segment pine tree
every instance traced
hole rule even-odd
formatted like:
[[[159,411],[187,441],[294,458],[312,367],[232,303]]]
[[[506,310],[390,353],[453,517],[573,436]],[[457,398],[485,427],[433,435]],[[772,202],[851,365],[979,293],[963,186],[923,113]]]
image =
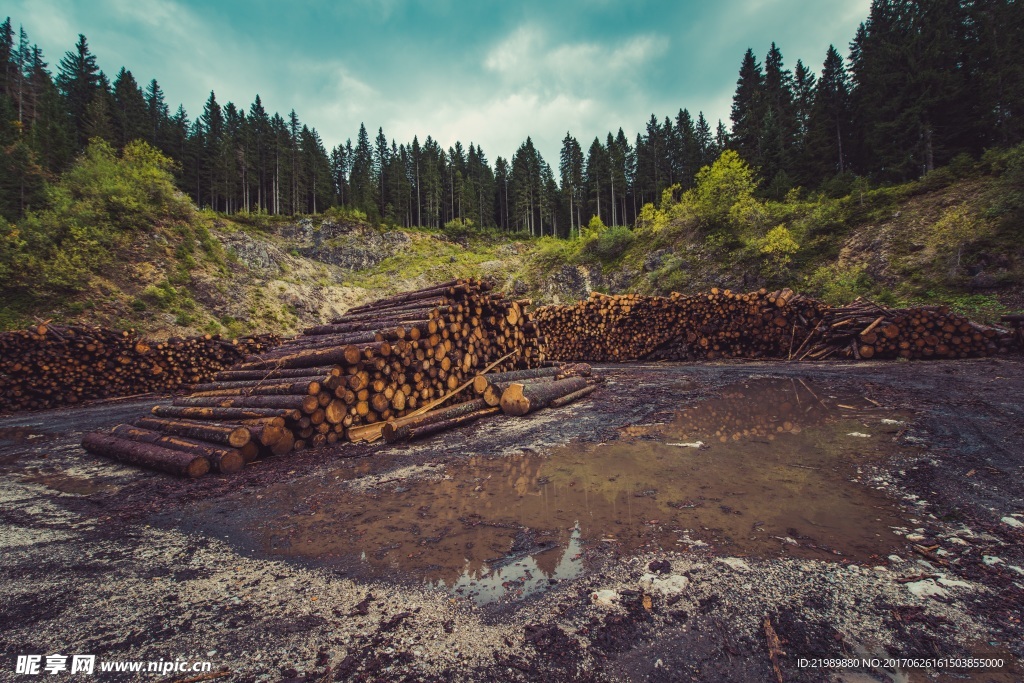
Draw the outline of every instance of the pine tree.
[[[784,68],[782,53],[773,41],[765,60],[762,119],[759,146],[761,150],[761,172],[769,187],[774,188],[773,194],[779,199],[789,187],[787,168],[791,168],[795,160],[794,146],[798,128],[794,109],[793,78],[791,73]],[[787,174],[785,179],[779,178],[780,174]]]
[[[90,51],[85,36],[80,33],[74,51],[67,52],[59,64],[56,82],[57,87],[63,97],[73,125],[76,143],[79,148],[84,147],[88,140],[87,123],[87,110],[101,88],[101,73],[97,66],[95,57]]]
[[[681,109],[676,118],[676,133],[679,143],[677,166],[677,176],[683,188],[688,188],[693,186],[696,173],[701,166],[702,149],[697,129],[689,112],[685,109]],[[708,126],[704,121],[704,127]],[[706,133],[710,136],[710,130]]]
[[[819,178],[815,177],[809,169],[806,149],[811,111],[814,100],[816,85],[816,78],[814,73],[805,67],[799,59],[794,70],[793,100],[795,116],[796,133],[792,166],[794,175],[799,183],[808,184],[817,182]]]
[[[352,192],[353,206],[371,216],[378,216],[378,211],[375,200],[375,186],[373,152],[365,126],[361,122],[354,153],[350,181]]]
[[[494,203],[495,219],[498,225],[504,230],[509,230],[509,166],[505,158],[498,156],[495,161],[495,192]]]
[[[36,152],[40,165],[50,173],[55,173],[64,169],[73,155],[73,142],[63,101],[54,84],[38,46],[33,46],[28,82],[31,94],[33,115],[29,134],[31,147]]]
[[[99,86],[95,91],[92,100],[86,108],[84,127],[83,133],[87,140],[98,138],[113,144],[116,137],[112,116],[113,110],[112,97],[109,91],[109,83],[104,74],[100,73],[99,78]]]
[[[763,162],[763,152],[761,148],[764,105],[764,76],[752,50],[748,48],[742,61],[732,106],[732,140],[736,150],[751,166],[760,167]]]
[[[156,79],[152,79],[147,87],[145,94],[146,123],[146,138],[151,145],[169,154],[174,154],[167,147],[167,141],[165,137],[166,129],[170,115],[163,91],[160,87]]]
[[[827,52],[821,75],[818,81],[812,107],[808,121],[807,150],[808,169],[814,178],[824,179],[846,171],[850,132],[852,121],[850,116],[849,83],[843,60],[834,47],[830,46]]]
[[[122,67],[114,80],[112,96],[114,106],[113,119],[116,143],[122,148],[134,139],[147,139],[148,119],[145,98],[141,90],[131,72]]]
[[[711,129],[702,111],[700,111],[698,117],[695,130],[697,147],[699,151],[699,154],[696,165],[696,170],[709,165],[714,161],[715,157],[713,150],[715,142]]]
[[[610,213],[607,202],[602,203],[602,196],[606,195],[605,189],[609,184],[610,169],[607,151],[596,136],[588,151],[586,167],[586,185],[588,192],[588,198],[590,202],[588,213],[592,216],[596,216],[605,223],[605,214]],[[652,163],[655,156],[652,153],[649,158]],[[654,119],[656,126],[658,120]]]
[[[249,124],[248,128],[251,141],[251,158],[256,189],[255,205],[258,211],[268,211],[271,205],[269,200],[273,193],[273,171],[271,166],[272,154],[272,136],[270,120],[258,94],[250,106],[248,118]]]
[[[216,211],[219,207],[222,151],[224,128],[223,112],[219,104],[216,100],[215,93],[211,91],[203,112],[197,123],[201,124],[203,146],[201,167],[203,175],[202,190],[208,193],[210,208]],[[202,194],[197,199],[197,203],[202,206]]]

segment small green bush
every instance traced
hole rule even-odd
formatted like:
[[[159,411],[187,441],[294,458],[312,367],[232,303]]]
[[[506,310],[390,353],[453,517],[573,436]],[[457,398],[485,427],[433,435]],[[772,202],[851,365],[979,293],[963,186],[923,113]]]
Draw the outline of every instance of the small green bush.
[[[596,239],[588,242],[586,246],[587,250],[603,261],[613,261],[625,253],[635,240],[635,236],[632,230],[625,226],[616,226],[608,229],[598,235]]]

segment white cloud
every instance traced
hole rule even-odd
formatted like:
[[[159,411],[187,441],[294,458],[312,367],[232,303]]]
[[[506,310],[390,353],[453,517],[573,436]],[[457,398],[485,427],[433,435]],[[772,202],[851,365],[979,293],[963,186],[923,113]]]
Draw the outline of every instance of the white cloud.
[[[559,94],[567,92],[588,92],[595,88],[609,88],[631,86],[635,81],[637,70],[664,54],[668,47],[668,38],[655,34],[643,34],[632,36],[617,44],[590,42],[554,43],[544,29],[530,24],[518,28],[496,46],[484,57],[483,64],[485,69],[499,76],[503,87],[527,87],[543,90],[552,90]]]

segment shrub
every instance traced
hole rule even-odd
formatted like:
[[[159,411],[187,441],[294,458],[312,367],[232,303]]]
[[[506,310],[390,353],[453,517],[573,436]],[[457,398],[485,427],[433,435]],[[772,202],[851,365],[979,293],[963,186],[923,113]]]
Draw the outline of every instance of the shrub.
[[[0,250],[0,260],[14,261],[18,266],[4,282],[10,287],[23,286],[38,292],[71,292],[84,290],[91,277],[114,263],[116,253],[127,244],[135,232],[151,228],[157,223],[192,220],[195,214],[189,200],[176,189],[171,174],[173,163],[153,148],[140,141],[130,143],[120,156],[103,140],[94,140],[58,183],[46,189],[46,209],[28,215],[19,224],[17,252],[12,258]],[[12,240],[5,237],[3,250],[8,250]],[[31,279],[19,277],[19,273],[31,273]]]
[[[630,246],[635,238],[632,230],[625,226],[616,226],[607,229],[599,234],[596,239],[589,241],[586,245],[587,250],[603,260],[611,261],[622,255]]]
[[[757,250],[764,258],[762,269],[765,275],[769,277],[777,277],[786,274],[793,255],[799,250],[800,246],[795,240],[789,230],[783,225],[779,225],[767,233],[763,238],[758,239],[755,243]]]
[[[863,265],[840,266],[839,264],[830,264],[816,269],[813,274],[805,279],[805,286],[808,292],[819,297],[827,303],[835,305],[845,304],[869,292],[872,282]]]

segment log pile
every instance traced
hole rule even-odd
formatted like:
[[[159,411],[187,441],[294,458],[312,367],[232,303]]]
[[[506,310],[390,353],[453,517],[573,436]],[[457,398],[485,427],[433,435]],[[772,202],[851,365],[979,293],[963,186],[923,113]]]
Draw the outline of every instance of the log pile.
[[[52,325],[42,323],[28,329],[0,333],[0,412],[43,409],[75,404],[85,400],[118,397],[159,391],[166,392],[177,390],[182,386],[210,380],[217,372],[235,364],[248,355],[265,351],[277,345],[278,339],[271,334],[227,341],[212,335],[156,341],[143,339],[133,330],[120,331],[98,327]]]
[[[341,441],[393,441],[419,437],[494,414],[500,399],[489,403],[483,399],[445,406],[472,396],[464,392],[482,373],[494,371],[505,379],[522,378],[514,373],[535,372],[545,360],[538,328],[525,308],[530,302],[507,299],[486,281],[456,280],[420,290],[399,294],[351,310],[329,324],[315,326],[271,351],[249,355],[244,361],[193,387],[191,395],[174,399],[172,405],[153,407],[153,417],[139,419],[134,426],[120,426],[104,440],[83,442],[88,450],[190,477],[194,471],[182,468],[181,456],[165,462],[167,449],[205,457],[212,471],[230,472],[241,461]],[[542,369],[552,384],[571,375],[589,374],[589,368],[558,368]]]
[[[555,359],[612,362],[643,359],[684,360],[727,358],[787,358],[792,346],[808,335],[822,315],[825,305],[787,289],[770,293],[765,290],[743,294],[713,288],[709,293],[687,296],[674,293],[668,297],[629,295],[610,296],[592,292],[589,300],[570,306],[549,306],[539,308],[536,313]]]
[[[845,307],[833,307],[786,289],[770,293],[765,290],[743,294],[713,288],[710,292],[689,296],[673,293],[669,298],[634,295],[608,296],[592,292],[590,299],[571,306],[549,306],[538,309],[535,315],[549,343],[549,356],[562,361],[695,360],[726,358],[808,360],[841,359],[923,359],[983,357],[1001,354],[1021,346],[1020,340],[1003,328],[981,325],[938,305],[894,310],[860,299]]]
[[[925,306],[903,309],[890,309],[859,298],[848,306],[831,308],[826,311],[816,332],[798,358],[818,360],[830,359],[949,359],[987,357],[1005,353],[1020,345],[1013,335],[1003,328],[981,325],[953,312],[946,306]]]

